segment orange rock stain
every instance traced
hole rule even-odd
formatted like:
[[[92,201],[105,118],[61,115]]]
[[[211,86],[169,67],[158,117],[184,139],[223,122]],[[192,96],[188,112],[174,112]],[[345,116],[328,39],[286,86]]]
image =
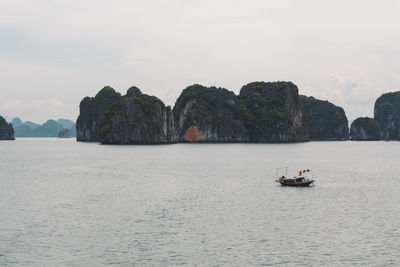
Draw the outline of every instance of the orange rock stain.
[[[195,126],[190,126],[187,131],[187,138],[189,142],[195,142],[199,141],[199,131],[197,127]]]

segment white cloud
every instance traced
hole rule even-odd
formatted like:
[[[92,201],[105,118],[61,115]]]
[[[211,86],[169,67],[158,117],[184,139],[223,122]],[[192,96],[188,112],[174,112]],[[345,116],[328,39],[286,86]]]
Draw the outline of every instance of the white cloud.
[[[53,112],[72,119],[76,118],[80,100],[86,96],[93,96],[103,85],[110,85],[123,92],[132,85],[138,85],[144,92],[158,96],[168,104],[173,104],[183,88],[194,83],[225,87],[238,93],[242,85],[255,80],[290,80],[298,85],[301,93],[328,100],[344,107],[350,118],[363,115],[371,116],[374,101],[382,92],[400,90],[400,34],[399,1],[316,1],[288,0],[284,1],[240,0],[201,1],[181,0],[117,1],[99,0],[76,1],[58,0],[5,0],[0,2],[0,32],[2,39],[0,46],[0,92],[3,105],[18,100],[31,107],[30,113],[26,110],[26,119],[42,121],[55,116]],[[31,104],[37,99],[62,99],[64,106],[37,110]]]

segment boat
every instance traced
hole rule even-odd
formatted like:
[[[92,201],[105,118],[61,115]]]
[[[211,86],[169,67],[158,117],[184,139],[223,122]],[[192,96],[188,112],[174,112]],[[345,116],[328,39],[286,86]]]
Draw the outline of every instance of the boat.
[[[283,186],[302,187],[307,187],[312,185],[315,181],[312,177],[312,170],[310,169],[306,169],[298,171],[298,175],[292,178],[287,178],[287,173],[288,167],[284,167],[282,168],[277,168],[276,177],[276,178],[275,182],[279,183]],[[286,170],[286,175],[279,175],[279,174],[282,170]]]

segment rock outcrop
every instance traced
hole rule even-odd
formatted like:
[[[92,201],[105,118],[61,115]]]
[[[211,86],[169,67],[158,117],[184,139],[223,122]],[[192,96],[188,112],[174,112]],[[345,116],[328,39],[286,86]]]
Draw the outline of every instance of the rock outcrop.
[[[62,129],[58,134],[58,137],[61,138],[69,138],[70,136],[70,130],[67,128]]]
[[[7,122],[1,115],[0,117],[0,140],[14,140],[14,132],[13,125],[8,123]]]
[[[297,86],[290,82],[253,82],[242,87],[239,96],[224,88],[208,87],[196,84],[184,89],[175,104],[173,111],[156,97],[143,94],[137,87],[132,87],[128,90],[126,95],[122,96],[110,87],[105,87],[93,98],[87,97],[80,103],[80,114],[76,125],[78,141],[99,141],[104,144],[152,144],[182,142],[302,142],[312,140],[339,140],[348,139],[348,122],[343,109],[325,101],[318,100],[312,97],[299,96]]]
[[[156,97],[142,94],[138,88],[133,87],[128,90],[127,94],[118,100],[105,112],[104,116],[99,125],[99,141],[104,144],[157,144],[174,143],[176,140],[174,121],[171,108],[165,106],[163,102]]]
[[[66,119],[58,119],[57,122],[58,123],[63,126],[64,129],[70,129],[74,127],[75,125],[75,124],[72,120]]]
[[[299,96],[305,110],[306,119],[307,119],[310,131],[310,140],[344,140],[348,139],[349,135],[349,131],[348,120],[345,113],[343,108],[337,106],[327,101],[323,101],[313,97]]]
[[[400,140],[400,91],[396,92],[388,93],[382,95],[376,100],[374,108],[374,117],[379,125],[381,132],[381,138],[385,140]]]
[[[243,86],[239,94],[240,108],[243,114],[244,124],[251,142],[297,142],[309,140],[309,128],[306,121],[304,109],[299,97],[297,86],[290,82],[254,82]]]
[[[68,137],[76,137],[76,125],[72,120],[66,119],[58,119],[57,122],[58,123],[65,129],[68,129]]]
[[[351,125],[350,136],[351,140],[355,140],[359,141],[364,140],[366,141],[379,140],[381,139],[381,133],[380,128],[376,120],[372,118],[362,117],[364,118],[356,118]]]
[[[205,87],[197,84],[187,87],[183,91],[177,100],[173,109],[177,134],[179,142],[245,142],[249,140],[243,121],[238,98],[234,93],[223,88],[209,87]]]
[[[77,141],[99,141],[98,136],[101,122],[105,113],[121,96],[112,88],[107,86],[100,90],[94,98],[86,97],[81,101],[80,106],[80,114],[77,120],[76,126],[77,134]]]

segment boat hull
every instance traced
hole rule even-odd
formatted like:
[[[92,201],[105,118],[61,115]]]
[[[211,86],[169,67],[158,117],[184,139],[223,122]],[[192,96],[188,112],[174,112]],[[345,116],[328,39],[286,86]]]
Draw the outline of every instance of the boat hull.
[[[311,185],[316,180],[309,180],[311,181],[299,182],[293,183],[289,183],[285,181],[286,182],[279,182],[282,186],[299,187],[307,187]]]

